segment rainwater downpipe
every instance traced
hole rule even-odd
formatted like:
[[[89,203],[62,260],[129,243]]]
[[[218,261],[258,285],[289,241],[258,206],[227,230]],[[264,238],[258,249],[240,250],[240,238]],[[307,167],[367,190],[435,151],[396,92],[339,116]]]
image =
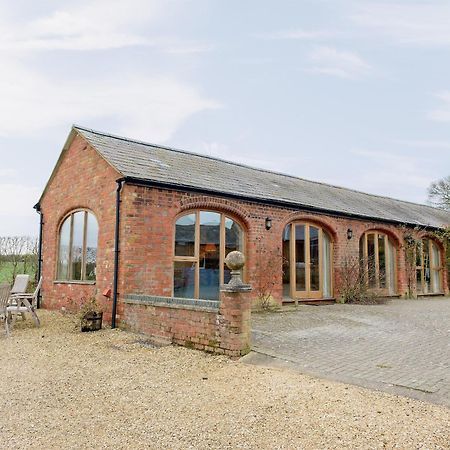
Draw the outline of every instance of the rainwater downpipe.
[[[113,286],[113,298],[112,309],[111,328],[116,328],[116,315],[117,309],[118,287],[119,258],[120,249],[119,251],[120,217],[121,191],[125,182],[124,178],[117,180],[116,199],[116,206],[115,229],[114,256],[114,263]]]
[[[37,279],[37,283],[40,280],[42,272],[42,248],[43,226],[44,225],[43,218],[43,214],[41,210],[41,207],[39,203],[38,203],[33,207],[40,216],[39,230],[38,251],[38,256]],[[41,298],[41,293],[39,290],[37,301],[37,306],[38,310],[40,308]]]

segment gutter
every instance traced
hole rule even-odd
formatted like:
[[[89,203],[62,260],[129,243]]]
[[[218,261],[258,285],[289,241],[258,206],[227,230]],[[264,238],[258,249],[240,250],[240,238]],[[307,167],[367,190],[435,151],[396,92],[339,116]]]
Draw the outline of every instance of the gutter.
[[[131,184],[135,185],[151,187],[156,187],[168,189],[174,189],[189,192],[193,192],[201,194],[210,194],[226,198],[249,201],[265,205],[271,205],[281,207],[286,207],[299,209],[306,212],[319,213],[338,217],[371,221],[396,225],[406,225],[412,227],[422,227],[427,230],[439,230],[443,228],[418,223],[402,222],[394,220],[384,219],[377,217],[343,212],[305,205],[287,201],[268,199],[263,199],[240,194],[225,193],[214,189],[197,188],[185,185],[173,183],[167,183],[142,179],[135,177],[124,177],[123,180]]]
[[[42,272],[42,249],[43,227],[44,224],[43,219],[43,214],[41,208],[40,203],[38,203],[33,207],[40,216],[39,230],[38,251],[38,260],[37,277],[37,281],[39,282]],[[40,308],[41,300],[41,291],[39,291],[37,299],[37,308],[39,309]]]
[[[119,261],[119,255],[120,251],[119,246],[120,242],[119,238],[120,230],[120,215],[121,195],[121,191],[124,184],[126,180],[123,178],[116,180],[117,185],[116,194],[116,205],[115,228],[114,255],[114,263],[113,286],[113,297],[112,310],[111,327],[112,329],[116,328],[117,298],[118,300],[118,283]]]

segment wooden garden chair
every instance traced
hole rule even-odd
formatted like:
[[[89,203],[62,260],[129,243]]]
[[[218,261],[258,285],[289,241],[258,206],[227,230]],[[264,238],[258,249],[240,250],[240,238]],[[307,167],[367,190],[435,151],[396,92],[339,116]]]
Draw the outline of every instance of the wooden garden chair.
[[[8,317],[12,317],[12,327],[14,326],[16,317],[19,314],[23,315],[24,313],[29,312],[30,313],[35,324],[38,328],[40,325],[40,321],[37,315],[35,310],[37,305],[37,300],[42,283],[42,277],[41,277],[33,293],[20,293],[14,294],[10,296],[10,304],[7,308]]]
[[[7,284],[0,284],[0,320],[4,322],[6,331],[6,335],[8,338],[10,334],[9,325],[10,317],[7,309],[10,296],[10,286]]]

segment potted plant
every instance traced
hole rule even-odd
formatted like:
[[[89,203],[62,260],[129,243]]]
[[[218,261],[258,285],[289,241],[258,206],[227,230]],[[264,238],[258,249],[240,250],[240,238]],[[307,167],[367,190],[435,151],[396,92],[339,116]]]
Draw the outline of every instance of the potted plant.
[[[102,320],[103,312],[99,305],[98,305],[95,297],[92,297],[87,301],[82,302],[79,315],[80,324],[82,332],[95,331],[102,329]]]

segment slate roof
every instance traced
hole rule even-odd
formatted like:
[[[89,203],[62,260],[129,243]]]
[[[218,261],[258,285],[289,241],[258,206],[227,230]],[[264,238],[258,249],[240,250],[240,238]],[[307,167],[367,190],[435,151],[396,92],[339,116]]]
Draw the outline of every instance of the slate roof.
[[[220,193],[268,202],[275,202],[291,206],[312,208],[327,212],[372,219],[439,228],[450,224],[450,212],[428,206],[365,193],[349,189],[303,179],[266,170],[251,167],[211,157],[107,134],[82,127],[74,126],[74,130],[80,134],[120,173],[125,177],[177,187],[186,187],[208,192]]]

